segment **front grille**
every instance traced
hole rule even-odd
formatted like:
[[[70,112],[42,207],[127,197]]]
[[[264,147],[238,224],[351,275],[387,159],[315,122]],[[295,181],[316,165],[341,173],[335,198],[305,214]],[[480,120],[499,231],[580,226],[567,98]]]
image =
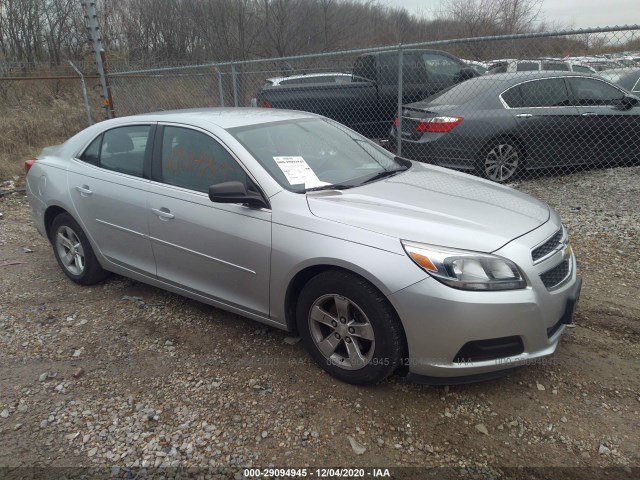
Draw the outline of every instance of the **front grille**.
[[[567,278],[570,272],[570,259],[565,259],[565,260],[550,270],[540,275],[542,281],[546,288],[550,290],[559,285]]]
[[[454,357],[454,362],[459,363],[475,362],[499,359],[518,355],[524,352],[524,346],[520,336],[506,337],[467,342]]]
[[[563,232],[561,228],[547,241],[543,244],[533,250],[531,254],[533,262],[535,263],[545,257],[552,252],[557,249],[561,244],[563,236]]]

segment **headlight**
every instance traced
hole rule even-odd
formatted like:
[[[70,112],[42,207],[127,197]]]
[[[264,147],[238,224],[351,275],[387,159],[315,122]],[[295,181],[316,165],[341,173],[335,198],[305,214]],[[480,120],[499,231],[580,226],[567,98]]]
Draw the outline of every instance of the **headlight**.
[[[510,260],[494,255],[438,247],[406,241],[401,241],[406,252],[413,261],[430,275],[450,287],[467,290],[486,291],[523,289],[527,285],[518,267]]]

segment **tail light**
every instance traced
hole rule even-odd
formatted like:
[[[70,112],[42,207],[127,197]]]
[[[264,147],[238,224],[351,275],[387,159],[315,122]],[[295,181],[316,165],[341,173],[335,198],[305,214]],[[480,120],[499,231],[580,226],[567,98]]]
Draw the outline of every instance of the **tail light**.
[[[415,128],[416,132],[442,133],[446,133],[450,131],[463,121],[463,119],[459,117],[451,117],[443,116],[441,117],[435,117],[423,120],[418,123]]]
[[[397,115],[396,117],[394,117],[393,121],[393,125],[397,127],[399,123]]]
[[[34,158],[25,161],[25,172],[27,175],[29,171],[36,161],[36,159]]]
[[[273,107],[271,102],[268,100],[265,99],[261,100],[260,106],[263,108],[271,108]]]

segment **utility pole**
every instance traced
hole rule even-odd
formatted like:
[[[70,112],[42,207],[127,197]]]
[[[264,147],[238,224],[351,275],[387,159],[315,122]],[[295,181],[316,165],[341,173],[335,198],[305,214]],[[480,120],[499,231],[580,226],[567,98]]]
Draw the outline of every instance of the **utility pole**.
[[[81,0],[81,4],[85,9],[85,16],[87,20],[87,28],[90,35],[96,59],[97,71],[100,83],[104,105],[105,106],[108,118],[115,118],[115,113],[113,107],[113,103],[106,76],[105,67],[103,61],[104,50],[102,46],[102,40],[98,23],[94,0]]]

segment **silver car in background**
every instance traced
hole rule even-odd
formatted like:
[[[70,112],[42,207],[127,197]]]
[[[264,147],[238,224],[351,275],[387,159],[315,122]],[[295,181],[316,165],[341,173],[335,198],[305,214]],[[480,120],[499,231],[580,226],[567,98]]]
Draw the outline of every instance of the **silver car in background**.
[[[209,109],[163,112],[109,120],[85,129],[61,145],[45,149],[37,159],[27,161],[27,193],[37,229],[51,241],[56,259],[69,279],[83,285],[94,284],[114,272],[301,335],[307,350],[322,368],[343,381],[359,384],[377,383],[400,368],[414,381],[429,383],[458,383],[489,378],[553,353],[566,324],[571,322],[581,285],[567,233],[555,211],[529,195],[467,175],[398,158],[351,130],[331,120],[309,113],[259,109]]]

